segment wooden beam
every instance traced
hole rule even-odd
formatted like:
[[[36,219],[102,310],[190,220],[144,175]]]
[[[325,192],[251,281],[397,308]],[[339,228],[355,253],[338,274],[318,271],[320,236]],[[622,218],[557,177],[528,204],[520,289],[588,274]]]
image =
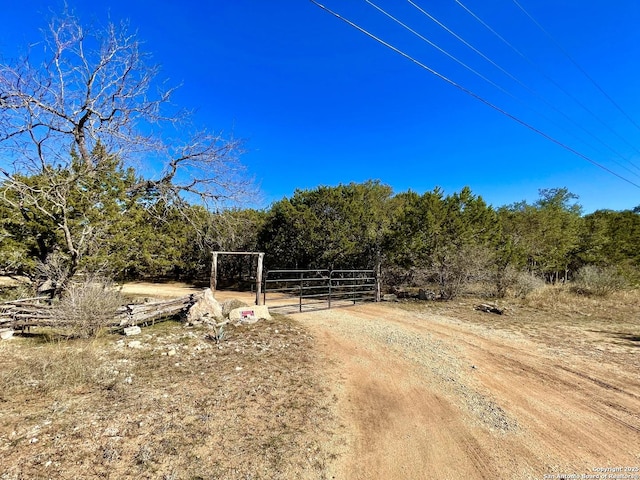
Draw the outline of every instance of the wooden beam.
[[[256,277],[256,305],[263,305],[262,288],[263,265],[264,253],[259,253],[258,255]]]
[[[214,251],[212,254],[212,262],[210,278],[210,287],[215,298],[215,294],[217,283],[217,258],[219,254],[230,255],[256,255],[258,259],[257,261],[256,282],[256,305],[263,305],[262,290],[262,284],[263,266],[264,252],[252,252]]]
[[[219,252],[212,252],[212,262],[210,278],[210,288],[212,292],[214,297],[215,297],[215,293],[217,285],[217,257]]]

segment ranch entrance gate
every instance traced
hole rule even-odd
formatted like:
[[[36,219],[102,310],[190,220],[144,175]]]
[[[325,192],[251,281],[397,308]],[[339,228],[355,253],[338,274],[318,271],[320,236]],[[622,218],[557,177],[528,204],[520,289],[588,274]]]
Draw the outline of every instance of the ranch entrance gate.
[[[263,268],[264,252],[249,252],[213,251],[210,280],[210,287],[214,294],[217,286],[218,266],[218,255],[246,255],[256,258],[255,290],[256,294],[256,305],[268,304],[270,309],[282,309],[290,312],[295,311],[299,312],[351,305],[362,302],[380,301],[380,285],[375,270],[332,270],[320,269],[298,270],[271,270],[263,277]]]
[[[331,270],[313,269],[311,270],[274,270],[268,271],[264,283],[264,303],[268,305],[271,310],[282,309],[290,313],[294,311],[300,312],[304,311],[324,309],[340,306],[347,306],[362,302],[379,300],[379,289],[377,279],[374,270]]]

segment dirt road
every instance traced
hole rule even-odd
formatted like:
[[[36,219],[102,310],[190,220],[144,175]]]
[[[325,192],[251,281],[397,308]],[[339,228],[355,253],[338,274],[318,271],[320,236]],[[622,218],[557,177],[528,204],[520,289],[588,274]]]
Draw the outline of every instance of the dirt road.
[[[295,317],[312,330],[323,355],[331,378],[344,440],[333,474],[338,479],[416,479],[421,478],[456,479],[640,478],[640,370],[637,363],[638,345],[633,345],[609,359],[605,352],[581,351],[579,338],[559,330],[546,341],[521,333],[436,315],[404,310],[385,303],[299,314]]]

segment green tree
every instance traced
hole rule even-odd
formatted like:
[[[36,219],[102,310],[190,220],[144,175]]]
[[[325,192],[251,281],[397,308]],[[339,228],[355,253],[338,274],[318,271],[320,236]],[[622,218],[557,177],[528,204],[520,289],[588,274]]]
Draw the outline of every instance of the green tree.
[[[24,252],[20,265],[16,265],[18,271],[34,276],[42,276],[58,290],[63,289],[67,281],[94,255],[92,263],[96,263],[95,253],[112,240],[117,233],[129,231],[129,221],[136,210],[143,211],[141,195],[131,194],[127,190],[138,182],[132,169],[124,169],[119,160],[107,154],[101,144],[96,144],[92,156],[99,158],[100,168],[93,169],[89,176],[86,171],[86,166],[73,151],[68,168],[46,166],[41,173],[30,175],[13,174],[12,181],[3,183],[0,187],[3,204],[13,212],[4,222],[12,232],[11,239],[20,243]],[[111,264],[114,259],[105,257],[103,261],[104,265]],[[6,238],[0,250],[7,251],[10,246],[5,244]]]
[[[151,245],[154,236],[148,229],[149,214],[169,213],[169,218],[177,210],[184,217],[193,212],[189,203],[225,205],[247,189],[238,164],[239,142],[203,131],[189,131],[186,115],[171,108],[172,89],[155,94],[157,67],[148,63],[149,56],[140,49],[139,41],[123,27],[110,24],[104,29],[84,29],[75,17],[66,13],[52,21],[43,41],[35,44],[44,48],[40,54],[10,62],[0,62],[0,202],[12,212],[2,224],[3,253],[9,243],[18,241],[23,246],[21,255],[38,260],[46,277],[56,272],[59,288],[84,265],[96,268],[111,258],[107,253],[126,243],[122,232],[145,237],[146,245]],[[119,270],[131,269],[121,253]],[[15,259],[4,254],[5,268]],[[30,59],[42,56],[42,64],[33,64]],[[34,268],[22,257],[22,268]],[[159,170],[163,173],[154,176],[148,173]]]
[[[592,264],[601,267],[616,266],[622,269],[628,277],[635,279],[639,277],[640,263],[640,213],[633,210],[618,211],[600,210],[584,216],[583,227],[581,233],[578,257],[582,265],[588,265]]]
[[[522,202],[501,209],[501,217],[504,228],[509,232],[514,250],[514,260],[519,264],[526,263],[526,268],[531,272],[541,275],[554,282],[562,278],[566,280],[575,261],[578,251],[582,225],[581,208],[575,201],[578,197],[564,188],[553,189],[541,189],[539,199],[532,205]]]
[[[396,197],[399,204],[393,223],[394,236],[390,244],[393,261],[400,267],[416,274],[422,274],[426,281],[435,282],[439,288],[441,298],[450,299],[459,294],[463,287],[472,281],[486,275],[491,256],[491,246],[496,236],[497,215],[495,211],[484,202],[482,198],[473,194],[469,188],[465,187],[458,193],[445,197],[442,191],[438,188],[421,196],[413,192],[407,192]]]
[[[390,188],[374,181],[359,184],[354,183],[332,187],[321,186],[313,190],[297,190],[291,199],[284,199],[274,204],[269,211],[260,236],[260,246],[271,254],[267,265],[272,268],[372,268],[382,261],[383,247],[389,226],[388,203],[392,193]]]

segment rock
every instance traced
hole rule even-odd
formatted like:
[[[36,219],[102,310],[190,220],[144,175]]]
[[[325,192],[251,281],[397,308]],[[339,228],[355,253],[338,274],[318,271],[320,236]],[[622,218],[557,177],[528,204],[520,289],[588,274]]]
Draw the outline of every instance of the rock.
[[[55,289],[56,286],[54,282],[50,279],[46,279],[37,289],[37,293],[41,295],[44,294],[51,292]]]
[[[142,348],[142,344],[141,342],[136,340],[137,341],[132,341],[127,344],[128,347],[131,348],[138,349]]]
[[[186,321],[187,323],[192,325],[201,322],[221,320],[223,318],[222,309],[219,302],[214,297],[211,289],[207,288],[204,292],[202,299],[198,300],[189,310]]]
[[[231,311],[235,309],[246,307],[250,307],[250,305],[243,301],[236,298],[231,298],[224,301],[222,307],[223,317],[228,318]]]
[[[488,313],[492,313],[496,314],[501,315],[504,313],[504,309],[502,309],[492,304],[482,304],[475,306],[475,310],[482,311]]]
[[[124,333],[126,336],[130,336],[137,335],[141,334],[141,328],[138,326],[130,326],[132,327],[128,327],[124,328]]]
[[[386,294],[382,296],[382,300],[384,301],[393,302],[397,302],[398,300],[398,296],[395,294]]]
[[[418,295],[418,299],[421,300],[432,301],[436,300],[436,296],[435,292],[427,290],[421,289],[419,289]]]
[[[231,310],[229,314],[229,321],[237,323],[243,323],[247,324],[254,323],[261,319],[268,320],[272,319],[267,306],[261,305],[262,306],[242,307]]]
[[[7,329],[1,329],[0,332],[0,339],[5,340],[7,340],[13,337],[14,331],[14,330],[9,328]]]

